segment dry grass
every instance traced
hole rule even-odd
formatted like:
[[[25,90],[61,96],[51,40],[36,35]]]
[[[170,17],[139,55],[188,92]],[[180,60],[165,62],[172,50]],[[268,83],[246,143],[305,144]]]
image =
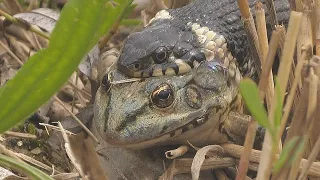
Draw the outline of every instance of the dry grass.
[[[266,99],[270,122],[273,123],[277,100],[275,96],[273,77],[271,69],[277,53],[281,54],[280,69],[277,78],[281,88],[280,97],[285,98],[283,110],[283,114],[280,126],[276,135],[276,139],[272,139],[269,131],[267,131],[262,151],[252,149],[256,133],[257,123],[253,118],[249,124],[247,135],[245,141],[244,146],[240,146],[232,144],[224,144],[220,146],[214,145],[201,148],[194,148],[198,151],[198,155],[195,159],[189,158],[177,158],[159,179],[172,179],[173,175],[190,172],[192,168],[196,178],[201,170],[222,168],[233,166],[238,166],[238,170],[236,179],[248,179],[247,174],[248,169],[258,172],[257,179],[262,180],[273,179],[297,179],[301,180],[308,176],[311,177],[320,177],[320,163],[316,162],[319,157],[320,145],[319,133],[320,123],[320,107],[317,102],[320,102],[320,96],[318,88],[320,72],[320,58],[312,54],[320,55],[320,0],[314,0],[314,4],[307,4],[304,9],[299,0],[294,1],[290,1],[292,9],[291,16],[287,32],[283,26],[279,25],[274,10],[273,1],[267,0],[267,8],[271,15],[271,23],[274,28],[269,45],[266,31],[264,10],[259,2],[256,7],[256,22],[254,22],[246,0],[238,0],[240,9],[244,20],[244,25],[250,41],[253,57],[262,68],[258,85],[261,99]],[[286,128],[290,128],[284,143],[284,147],[292,138],[299,137],[298,142],[294,147],[298,150],[299,143],[303,144],[301,151],[297,152],[293,149],[287,152],[282,151],[281,144],[282,146],[281,138]],[[276,162],[279,159],[281,152],[289,154],[292,159],[285,159],[285,163],[279,170],[275,171],[273,169]],[[20,67],[23,63],[6,45],[0,42],[2,47],[6,49]],[[20,160],[23,159],[12,152],[1,146],[1,152]],[[102,43],[105,44],[113,34],[108,34]],[[91,95],[80,89],[86,97],[90,98]],[[315,45],[316,52],[311,51]],[[289,119],[290,113],[293,113],[293,117]],[[219,171],[221,178],[223,173]],[[297,58],[295,64],[294,57]]]

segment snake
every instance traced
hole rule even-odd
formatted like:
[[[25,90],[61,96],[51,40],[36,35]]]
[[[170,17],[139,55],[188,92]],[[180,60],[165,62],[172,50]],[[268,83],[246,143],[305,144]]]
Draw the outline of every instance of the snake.
[[[258,77],[261,70],[260,60],[252,58],[249,41],[244,28],[238,5],[237,0],[197,0],[181,8],[163,10],[159,11],[144,29],[140,32],[135,32],[128,36],[121,51],[117,66],[118,70],[130,77],[141,78],[179,75],[187,73],[196,67],[203,61],[215,61],[219,62],[228,70],[230,75],[235,77],[238,81],[242,76]],[[274,4],[279,23],[286,24],[289,16],[289,3],[285,0],[275,0]],[[251,9],[257,1],[252,0],[248,0]],[[271,24],[267,23],[267,28],[272,29]],[[267,22],[271,21],[267,15]]]

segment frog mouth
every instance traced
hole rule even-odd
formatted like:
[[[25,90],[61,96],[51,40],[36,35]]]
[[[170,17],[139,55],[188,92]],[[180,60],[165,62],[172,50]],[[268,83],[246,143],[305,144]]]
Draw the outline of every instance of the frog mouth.
[[[186,124],[177,128],[178,129],[173,130],[173,131],[162,134],[160,136],[156,137],[155,138],[140,142],[129,144],[123,145],[119,145],[122,147],[134,149],[138,149],[151,147],[153,146],[162,144],[168,141],[168,140],[172,140],[179,137],[179,136],[185,134],[183,133],[189,132],[198,128],[201,126],[202,126],[207,123],[209,118],[209,114],[207,113],[204,114],[204,115],[195,118]]]
[[[175,137],[179,135],[181,135],[181,134],[194,129],[201,126],[207,122],[208,120],[208,114],[206,114],[202,116],[193,120],[185,125],[182,126],[170,133],[170,138]]]

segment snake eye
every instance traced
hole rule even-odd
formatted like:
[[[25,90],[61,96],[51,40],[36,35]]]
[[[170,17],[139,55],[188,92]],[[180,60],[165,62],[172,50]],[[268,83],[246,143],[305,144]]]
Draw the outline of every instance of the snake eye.
[[[109,91],[109,90],[111,86],[111,84],[109,74],[106,74],[103,78],[101,82],[101,86],[105,91]]]
[[[164,108],[168,107],[173,103],[174,99],[174,95],[173,90],[170,86],[171,85],[165,84],[161,84],[153,91],[151,95],[151,99],[152,103],[156,105],[156,106],[160,108]]]
[[[166,47],[160,46],[162,47],[158,47],[154,52],[152,56],[154,61],[156,62],[154,63],[160,64],[164,62],[168,59],[168,52]]]

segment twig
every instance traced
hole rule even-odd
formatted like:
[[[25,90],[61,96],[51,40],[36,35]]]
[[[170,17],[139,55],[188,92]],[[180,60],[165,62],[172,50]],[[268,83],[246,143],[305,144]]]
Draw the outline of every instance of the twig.
[[[45,127],[47,130],[47,126],[48,127],[55,130],[60,131],[59,127],[48,124],[43,123],[39,123],[39,125],[41,125]],[[75,135],[75,134],[67,130],[64,131],[69,135]]]
[[[14,132],[12,131],[7,131],[3,133],[6,135],[22,138],[34,139],[38,138],[36,137],[38,136],[28,133]]]
[[[0,41],[0,45],[8,52],[11,57],[17,61],[20,66],[24,65],[23,64],[23,62],[19,59],[20,58],[16,56],[4,43]]]

